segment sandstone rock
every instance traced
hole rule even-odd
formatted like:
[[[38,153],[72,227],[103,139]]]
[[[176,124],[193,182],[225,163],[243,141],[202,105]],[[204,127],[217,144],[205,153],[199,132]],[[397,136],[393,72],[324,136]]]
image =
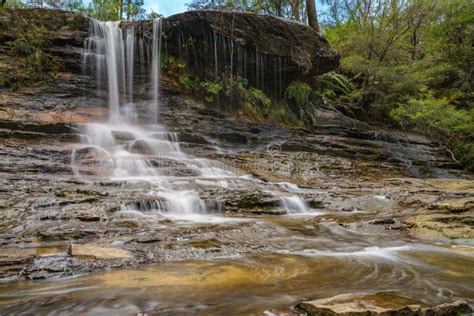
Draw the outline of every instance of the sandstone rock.
[[[114,247],[103,246],[91,244],[72,244],[69,250],[69,254],[74,257],[98,259],[129,259],[133,258],[132,253],[126,250]]]
[[[70,12],[57,10],[51,10],[38,8],[24,9],[14,9],[7,8],[2,9],[0,21],[0,43],[4,41],[13,39],[17,36],[19,32],[31,30],[32,23],[40,27],[44,27],[51,32],[52,40],[57,42],[70,43],[81,45],[87,36],[88,26],[88,20],[84,16]]]
[[[474,211],[467,212],[460,214],[430,213],[426,212],[426,210],[421,210],[422,214],[411,216],[405,219],[405,223],[412,227],[414,234],[421,237],[436,238],[465,239],[474,238]]]
[[[76,219],[83,221],[99,221],[106,216],[104,210],[98,207],[93,207],[93,205],[89,203],[84,203],[82,204],[72,204],[67,206],[63,208],[63,212],[65,212],[65,218]]]
[[[233,215],[233,213],[260,215],[283,215],[287,212],[282,208],[280,199],[275,196],[268,193],[242,190],[228,192],[220,198],[224,199],[225,210],[229,215]]]
[[[465,302],[459,301],[449,304],[445,304],[433,307],[429,307],[425,306],[419,302],[387,292],[382,293],[363,295],[346,294],[324,299],[298,303],[296,307],[304,311],[310,316],[322,315],[367,316],[377,316],[402,315],[409,316],[430,315],[434,316],[449,315],[455,315],[463,313],[470,313],[473,309]]]
[[[431,208],[436,209],[442,210],[446,210],[450,212],[455,213],[465,212],[470,210],[474,210],[474,197],[469,197],[467,198],[449,199],[436,202],[431,205]]]

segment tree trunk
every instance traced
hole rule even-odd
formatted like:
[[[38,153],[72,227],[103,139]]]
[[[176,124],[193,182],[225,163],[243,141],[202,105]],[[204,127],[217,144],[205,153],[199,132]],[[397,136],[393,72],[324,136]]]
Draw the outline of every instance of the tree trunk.
[[[127,21],[130,21],[131,15],[131,10],[132,0],[128,0],[127,3]]]
[[[119,20],[122,20],[123,18],[123,12],[124,0],[120,0],[118,1],[119,5],[119,9],[118,12],[119,16]]]
[[[314,29],[318,32],[320,32],[319,24],[318,22],[316,8],[315,0],[306,0],[306,7],[308,19],[308,23],[310,27]]]
[[[292,6],[292,18],[297,21],[301,21],[300,14],[300,0],[292,0],[291,4]]]

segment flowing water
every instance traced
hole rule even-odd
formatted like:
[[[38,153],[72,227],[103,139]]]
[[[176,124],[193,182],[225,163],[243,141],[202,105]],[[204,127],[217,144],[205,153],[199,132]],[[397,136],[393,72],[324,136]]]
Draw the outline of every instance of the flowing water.
[[[212,260],[191,260],[158,264],[138,269],[95,273],[91,275],[55,280],[19,283],[0,290],[0,306],[8,306],[5,311],[17,315],[33,313],[107,315],[134,315],[139,312],[181,314],[217,314],[238,315],[256,313],[273,308],[288,307],[300,300],[332,296],[345,293],[370,293],[387,290],[431,305],[456,300],[458,298],[474,298],[474,276],[471,269],[474,264],[474,246],[441,246],[422,244],[402,238],[399,234],[390,236],[385,233],[361,234],[344,229],[337,225],[309,222],[302,218],[279,217],[260,220],[259,234],[240,236],[248,243],[254,242],[263,237],[272,248],[270,253],[249,255],[237,258],[219,258]],[[270,226],[278,228],[278,232],[267,233]]]
[[[408,238],[401,233],[375,230],[359,231],[335,223],[328,214],[314,210],[304,199],[304,190],[291,183],[265,183],[213,160],[192,156],[184,151],[177,135],[160,124],[160,63],[162,28],[160,19],[153,22],[153,39],[151,44],[135,34],[134,28],[123,30],[118,22],[92,22],[90,38],[86,41],[85,69],[94,69],[99,89],[103,81],[107,83],[109,112],[107,120],[82,126],[82,142],[72,150],[71,164],[77,178],[86,181],[109,181],[121,184],[141,181],[147,184],[146,194],[154,199],[123,204],[116,215],[127,217],[141,216],[156,220],[164,217],[170,220],[162,229],[166,231],[176,228],[210,232],[221,239],[220,248],[242,245],[256,251],[243,251],[239,257],[218,256],[210,260],[188,260],[158,264],[134,270],[119,270],[57,280],[24,282],[0,288],[0,308],[14,315],[45,314],[57,315],[100,314],[119,314],[128,315],[141,312],[159,312],[177,314],[233,314],[256,313],[273,307],[290,306],[299,300],[355,292],[393,291],[430,304],[435,304],[459,298],[474,299],[474,247],[425,244]],[[208,188],[230,189],[249,188],[275,196],[287,216],[262,218],[229,219],[224,216],[222,200],[201,197]],[[151,67],[148,107],[140,112],[134,102],[134,75]],[[360,209],[343,216],[356,216],[371,211],[382,212],[392,206],[390,200],[382,196],[370,196],[359,199]],[[257,53],[256,81],[264,84],[263,67],[268,61]],[[192,244],[192,250],[198,255],[215,246],[210,238],[199,244]],[[275,69],[282,66],[280,60],[272,63]],[[216,51],[218,38],[214,35],[213,42]],[[62,253],[65,249],[57,249],[52,253]],[[218,71],[216,52],[214,68]],[[323,215],[328,216],[325,221],[318,219]],[[151,50],[151,63],[147,60]]]

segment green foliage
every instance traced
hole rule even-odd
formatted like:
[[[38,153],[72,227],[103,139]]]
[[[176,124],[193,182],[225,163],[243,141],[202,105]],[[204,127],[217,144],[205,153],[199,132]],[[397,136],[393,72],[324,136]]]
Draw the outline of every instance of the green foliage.
[[[3,6],[3,8],[23,8],[28,7],[20,0],[7,0]],[[0,7],[1,8],[2,8],[1,4]]]
[[[325,74],[320,77],[320,83],[324,88],[332,91],[336,94],[345,95],[350,95],[353,90],[352,85],[349,78],[345,75],[334,72],[330,72]]]
[[[29,31],[22,33],[14,40],[6,44],[10,47],[12,55],[16,56],[16,69],[0,70],[0,86],[16,89],[21,85],[28,84],[36,80],[49,71],[58,69],[60,66],[53,56],[45,52],[45,48],[49,45],[48,38],[48,31],[43,27],[31,26]]]
[[[318,87],[320,95],[328,102],[359,118],[373,122],[402,126],[424,133],[428,131],[431,138],[441,143],[465,164],[470,164],[472,152],[467,149],[473,146],[460,120],[460,116],[471,116],[474,100],[472,91],[474,50],[474,3],[470,0],[440,0],[436,1],[412,0],[378,1],[376,6],[371,6],[372,1],[342,0],[330,0],[326,2],[332,13],[326,17],[324,33],[329,42],[338,49],[342,57],[339,73],[349,78],[350,90],[344,88],[343,81],[337,82],[338,88],[333,87],[322,79]],[[439,116],[434,115],[437,110]]]
[[[14,54],[22,56],[30,56],[35,54],[47,44],[47,32],[46,28],[42,27],[33,27],[30,31],[20,34],[18,38],[13,41],[8,43],[12,50]]]
[[[474,108],[467,110],[459,109],[452,105],[447,98],[435,98],[431,91],[421,98],[415,99],[410,99],[405,103],[399,104],[399,106],[391,111],[391,116],[404,127],[409,127],[434,139],[438,140],[445,148],[449,149],[452,147],[454,156],[459,158],[459,161],[468,167],[469,169],[474,170]]]
[[[91,18],[103,21],[134,20],[159,17],[160,15],[152,10],[147,16],[143,0],[92,0],[88,1],[74,0],[59,1],[51,0],[47,0],[36,2],[32,2],[17,0],[7,0],[4,7],[11,8],[20,8],[39,7],[51,9],[60,9],[70,11],[77,12]]]
[[[247,102],[251,104],[265,109],[269,107],[271,105],[272,101],[269,97],[265,95],[265,93],[261,90],[252,87],[246,91],[245,100]]]
[[[186,68],[187,66],[184,60],[172,55],[164,55],[164,53],[161,57],[161,68],[171,75],[179,75],[186,74]]]
[[[288,100],[294,102],[297,106],[304,107],[309,101],[311,95],[312,89],[308,84],[300,81],[295,81],[290,84],[286,90],[286,96]]]
[[[204,90],[205,95],[204,99],[210,103],[214,102],[217,98],[219,94],[219,93],[223,88],[221,84],[217,82],[211,81],[205,81],[201,83],[201,86]]]
[[[193,83],[191,79],[188,75],[183,75],[185,74],[178,76],[178,81],[184,88],[188,90],[192,90],[193,86]]]
[[[298,1],[292,0],[190,0],[187,5],[190,10],[208,10],[210,9],[228,11],[245,11],[263,14],[268,14],[304,22],[307,20],[306,7],[306,1],[302,0]]]

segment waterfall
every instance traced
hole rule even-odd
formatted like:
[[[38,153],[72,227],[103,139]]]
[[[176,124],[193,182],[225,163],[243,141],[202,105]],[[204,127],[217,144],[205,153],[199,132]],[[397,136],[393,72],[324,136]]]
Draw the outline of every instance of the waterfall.
[[[146,201],[156,201],[150,202],[137,201],[123,205],[121,216],[141,215],[150,216],[165,216],[174,219],[201,220],[223,211],[223,201],[209,199],[203,200],[199,194],[204,184],[228,188],[235,183],[237,187],[241,186],[241,179],[231,170],[219,162],[203,158],[194,157],[182,152],[178,134],[167,131],[165,127],[159,124],[160,72],[160,65],[162,38],[162,20],[156,18],[153,22],[153,37],[150,45],[135,30],[133,26],[123,30],[120,22],[107,22],[91,21],[90,35],[85,44],[85,52],[83,56],[84,71],[96,69],[96,78],[99,88],[102,80],[107,84],[109,119],[105,123],[86,124],[81,127],[82,134],[81,147],[71,150],[71,169],[76,177],[98,176],[122,183],[141,181],[147,182],[150,188]],[[137,112],[136,107],[142,103],[134,104],[134,88],[138,86],[134,79],[144,79],[143,74],[149,72],[141,70],[151,65],[151,86],[147,111]],[[216,79],[219,59],[218,50],[221,44],[224,54],[222,58],[231,65],[231,76],[235,75],[234,68],[238,71],[239,65],[235,65],[234,41],[214,34],[213,38]],[[305,202],[297,196],[288,196],[277,193],[288,213],[303,213],[309,210]],[[260,86],[264,86],[264,65],[268,60],[256,51],[256,80]],[[199,63],[194,46],[192,47],[195,64]],[[178,38],[180,42],[185,43],[182,33]],[[135,76],[135,66],[139,66],[139,73]],[[135,51],[140,59],[135,64]],[[256,187],[261,184],[257,181],[251,180]],[[184,54],[189,57],[189,53],[186,45]],[[241,59],[238,51],[237,62]],[[144,113],[140,120],[139,113]]]
[[[158,122],[159,91],[160,86],[159,81],[161,69],[161,42],[162,24],[162,20],[158,18],[153,20],[153,29],[152,52],[152,67],[151,71],[152,89],[152,102],[150,103],[149,112],[151,124],[157,124]]]
[[[119,26],[119,22],[106,22],[100,24],[103,28],[105,44],[105,51],[107,70],[107,78],[108,82],[110,117],[114,120],[120,112],[119,76],[119,72],[121,68],[121,64],[123,61],[123,46],[122,31]]]
[[[100,85],[105,72],[108,86],[108,96],[109,116],[110,120],[116,121],[120,121],[120,110],[123,99],[121,95],[126,93],[125,88],[127,75],[129,78],[129,86],[133,80],[133,29],[129,37],[127,34],[127,57],[131,66],[126,74],[125,59],[125,47],[122,30],[120,26],[120,22],[102,22],[91,19],[91,31],[90,37],[86,40],[87,46],[86,56],[90,56],[95,55],[96,67],[97,70],[96,79]],[[88,62],[90,58],[85,58],[84,62]],[[134,88],[131,85],[129,91]]]
[[[133,102],[133,91],[134,59],[134,48],[135,46],[134,44],[135,38],[133,25],[131,28],[127,29],[126,45],[127,61],[127,84],[128,102]]]
[[[215,30],[213,31],[214,57],[214,69],[215,75],[214,75],[216,83],[218,80],[218,52],[217,36]]]

